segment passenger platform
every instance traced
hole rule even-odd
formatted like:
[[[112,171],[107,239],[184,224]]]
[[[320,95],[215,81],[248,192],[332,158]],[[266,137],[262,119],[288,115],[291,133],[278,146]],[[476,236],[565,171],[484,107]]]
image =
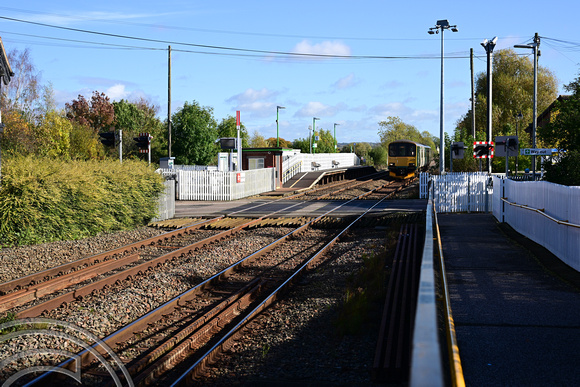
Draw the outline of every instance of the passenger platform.
[[[375,167],[363,166],[351,166],[353,167],[340,168],[336,168],[299,173],[283,184],[283,187],[273,191],[263,193],[259,196],[274,197],[286,196],[306,190],[311,189],[317,185],[324,185],[329,183],[348,179],[352,179],[376,173]]]

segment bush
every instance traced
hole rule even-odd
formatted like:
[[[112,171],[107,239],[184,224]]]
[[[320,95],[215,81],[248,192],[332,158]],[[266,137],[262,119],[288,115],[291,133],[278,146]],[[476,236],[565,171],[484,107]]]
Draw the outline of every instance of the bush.
[[[143,225],[156,215],[157,207],[157,199],[163,188],[162,178],[143,162],[129,160],[122,163],[113,160],[99,161],[67,161],[29,156],[2,159],[2,180],[0,188],[0,246],[33,244],[59,240],[72,240],[92,236],[99,233],[129,229]]]
[[[580,151],[570,151],[557,164],[546,164],[545,168],[546,172],[546,180],[558,184],[570,186],[580,186]]]

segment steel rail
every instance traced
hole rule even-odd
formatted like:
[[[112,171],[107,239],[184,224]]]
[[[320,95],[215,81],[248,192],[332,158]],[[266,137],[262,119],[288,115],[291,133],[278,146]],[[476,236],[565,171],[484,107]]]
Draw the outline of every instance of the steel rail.
[[[239,265],[241,265],[271,250],[278,244],[295,234],[298,234],[304,231],[311,225],[333,212],[353,201],[358,199],[358,197],[347,201],[333,208],[321,215],[283,236],[276,241],[260,249],[226,268],[192,288],[168,301],[154,309],[122,328],[102,339],[101,342],[112,348],[118,343],[128,339],[133,333],[141,330],[147,325],[158,320],[164,316],[172,312],[178,307],[183,306],[199,292],[210,286],[212,282],[216,281],[227,275]],[[85,350],[78,354],[82,365],[85,365],[92,361],[94,355],[89,351]],[[347,227],[347,229],[387,198],[387,196],[370,207],[361,215]],[[48,372],[25,384],[28,386],[43,382],[46,377],[52,373]],[[168,255],[173,254],[177,255],[190,248],[189,246],[157,258],[159,259]],[[73,364],[73,360],[67,360],[55,367],[69,367]],[[235,229],[240,229],[263,219],[265,216],[239,226]],[[227,233],[231,234],[234,229],[227,230],[212,237],[217,239],[223,234]],[[330,246],[347,230],[345,229],[332,241],[326,246]],[[208,242],[205,239],[196,243]],[[284,209],[273,212],[276,213],[284,210]],[[297,203],[291,206],[302,204],[303,203]],[[93,346],[98,348],[98,343]]]
[[[122,258],[114,260],[109,260],[95,264],[79,271],[75,271],[35,285],[8,294],[0,297],[0,313],[13,308],[22,305],[71,286],[93,278],[99,275],[112,271],[141,259],[138,254],[133,254]]]
[[[303,201],[291,205],[217,234],[197,242],[193,243],[150,260],[96,282],[66,293],[26,309],[17,314],[17,318],[33,317],[37,316],[43,312],[91,293],[93,291],[143,272],[160,264],[176,258],[217,240],[229,237],[237,232],[279,212],[285,211],[295,206],[303,205]],[[100,270],[94,265],[83,269],[33,286],[7,295],[0,298],[0,312],[38,299],[48,294],[68,287],[138,260],[138,256],[132,255],[115,260],[99,263],[104,268]],[[152,246],[158,243],[194,230],[224,218],[226,216],[219,216],[205,221],[201,221],[185,227],[137,242],[87,258],[94,262],[113,255],[133,251],[139,247]],[[62,273],[62,268],[59,267],[31,275],[11,282],[25,283],[32,278],[46,278],[47,272],[56,273]],[[243,212],[272,202],[268,202],[235,212],[229,215]]]
[[[5,293],[12,290],[38,283],[48,278],[68,272],[81,266],[90,265],[102,261],[115,255],[123,254],[145,246],[151,246],[161,241],[198,229],[205,225],[224,218],[224,216],[220,216],[201,221],[194,224],[190,225],[152,237],[117,248],[100,253],[74,261],[9,281],[0,284],[0,292]]]
[[[66,273],[84,266],[90,266],[94,264],[105,260],[115,255],[124,254],[138,248],[150,245],[151,246],[156,244],[160,241],[167,240],[176,236],[193,231],[202,227],[207,224],[215,222],[227,216],[238,215],[241,213],[281,200],[286,200],[294,196],[259,204],[224,215],[205,220],[171,231],[152,237],[87,257],[51,268],[2,283],[0,283],[0,295],[6,294],[16,289],[16,290],[45,281],[46,279]],[[271,216],[281,211],[280,210],[264,216],[264,217]],[[294,207],[291,206],[286,209]]]
[[[385,172],[378,172],[376,173],[357,178],[338,182],[333,184],[329,184],[304,190],[293,195],[288,196],[278,200],[285,200],[294,199],[298,197],[307,195],[307,194],[325,190],[338,187],[343,185],[347,185],[354,182],[361,180],[365,178],[370,178],[374,176],[380,176],[385,174]],[[366,180],[362,183],[370,181]],[[349,187],[345,188],[348,189]],[[312,199],[315,200],[317,199]]]
[[[534,212],[538,213],[558,224],[576,228],[580,228],[580,225],[572,223],[565,221],[559,220],[549,215],[544,212],[546,210],[542,209],[538,209],[525,205],[518,204],[514,202],[511,202],[505,198],[502,197],[501,200],[506,203],[512,206],[521,208]]]
[[[356,223],[385,199],[383,198],[368,209],[347,226],[307,261],[303,264],[268,296],[245,317],[239,322],[224,336],[216,343],[199,359],[182,374],[170,387],[178,386],[187,384],[188,379],[197,373],[201,367],[205,366],[210,359],[221,350],[226,347],[234,340],[242,327],[275,301],[282,290],[288,287],[298,275],[301,275],[305,270],[309,268],[338,241],[338,239]]]

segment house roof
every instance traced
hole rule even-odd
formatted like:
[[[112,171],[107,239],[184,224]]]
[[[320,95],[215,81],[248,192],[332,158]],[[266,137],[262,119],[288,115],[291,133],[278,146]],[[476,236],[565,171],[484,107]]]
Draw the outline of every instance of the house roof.
[[[550,122],[551,114],[555,107],[557,102],[560,102],[567,99],[571,97],[570,95],[559,95],[557,99],[553,102],[541,113],[537,117],[537,126],[542,127],[546,124]],[[532,122],[526,127],[525,132],[526,132],[531,134],[533,127]]]
[[[14,76],[14,74],[10,66],[1,38],[0,39],[0,76],[1,80],[0,82],[3,81],[5,85],[8,85],[10,81],[12,76]]]

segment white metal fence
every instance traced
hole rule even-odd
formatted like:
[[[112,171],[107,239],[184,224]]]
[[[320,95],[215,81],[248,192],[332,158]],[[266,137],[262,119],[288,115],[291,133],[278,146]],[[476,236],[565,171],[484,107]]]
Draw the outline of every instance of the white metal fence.
[[[175,214],[175,180],[170,178],[164,181],[165,190],[160,196],[158,200],[158,213],[156,217],[151,220],[154,221],[160,221],[173,218]],[[159,169],[158,172],[162,172]]]
[[[492,201],[493,187],[490,179],[486,173],[450,173],[443,175],[430,175],[430,179],[428,173],[420,173],[420,197],[427,198],[427,187],[430,180],[433,194],[433,203],[438,213],[459,212],[488,212],[492,210]]]
[[[211,200],[220,201],[235,200],[265,192],[271,191],[275,189],[275,168],[266,168],[236,172],[180,170],[175,170],[177,182],[177,198],[180,200]]]
[[[494,203],[494,216],[500,221],[506,222],[518,232],[546,248],[568,265],[580,272],[580,186],[569,187],[542,181],[521,182],[494,177],[494,185],[496,189],[493,197]]]
[[[298,154],[297,156],[302,162],[301,170],[298,172],[308,172],[319,169],[322,170],[327,169],[348,167],[358,165],[360,165],[360,158],[354,153],[322,153],[320,154]]]

